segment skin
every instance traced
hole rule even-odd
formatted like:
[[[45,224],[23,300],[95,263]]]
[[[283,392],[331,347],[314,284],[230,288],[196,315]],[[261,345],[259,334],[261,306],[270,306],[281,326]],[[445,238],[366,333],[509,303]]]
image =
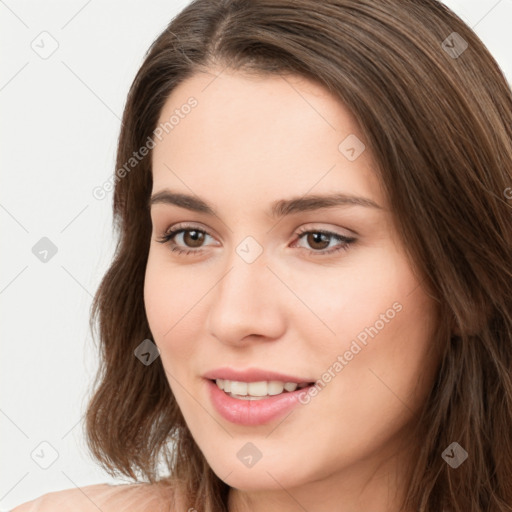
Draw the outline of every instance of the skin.
[[[320,85],[296,76],[250,76],[234,71],[211,70],[188,78],[170,94],[159,119],[163,123],[193,95],[199,103],[153,149],[153,194],[165,189],[198,196],[212,204],[217,215],[207,215],[164,203],[151,206],[153,229],[144,287],[146,314],[171,388],[194,438],[215,473],[231,487],[229,503],[230,511],[398,511],[398,499],[402,496],[405,463],[413,453],[405,443],[406,436],[431,387],[439,360],[430,352],[437,315],[435,303],[425,291],[398,238],[389,204],[380,186],[375,163],[368,147],[352,162],[337,147],[350,133],[365,142],[356,120],[342,104]],[[366,327],[372,326],[397,302],[403,307],[346,365],[307,405],[298,405],[286,418],[258,426],[239,426],[222,419],[210,403],[202,373],[219,367],[262,368],[318,380]],[[276,220],[265,213],[273,201],[335,191],[370,198],[382,208],[342,206],[298,213]],[[202,252],[185,255],[171,251],[171,246],[157,241],[168,229],[184,221],[208,232],[202,242],[192,239],[190,230],[173,238],[182,249]],[[295,235],[299,229],[320,229],[357,238],[346,250],[320,255],[342,244],[333,236],[324,241]],[[264,249],[261,255],[250,265],[237,254],[236,247],[249,235]],[[249,469],[235,455],[246,442],[254,443],[263,457]]]

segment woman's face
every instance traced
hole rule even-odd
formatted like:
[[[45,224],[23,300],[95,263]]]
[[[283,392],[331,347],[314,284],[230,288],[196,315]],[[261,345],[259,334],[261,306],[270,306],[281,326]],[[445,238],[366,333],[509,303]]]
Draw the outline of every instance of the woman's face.
[[[151,215],[153,230],[145,279],[144,299],[149,324],[171,387],[191,433],[215,473],[229,485],[248,491],[289,489],[332,479],[352,487],[375,472],[377,464],[391,465],[390,456],[429,392],[437,363],[430,353],[437,316],[433,300],[427,295],[404,252],[392,223],[390,207],[377,180],[377,168],[353,115],[321,86],[296,76],[255,78],[224,70],[220,75],[198,74],[180,84],[169,97],[161,114],[159,136],[152,158],[153,182]],[[287,381],[297,384],[318,381],[315,387],[287,391],[282,385]],[[211,381],[218,376],[241,398],[233,398]],[[157,241],[173,228],[186,229],[164,244]],[[327,196],[345,197],[346,201],[327,200]],[[171,193],[191,197],[178,201]],[[267,397],[247,399],[246,393]]]

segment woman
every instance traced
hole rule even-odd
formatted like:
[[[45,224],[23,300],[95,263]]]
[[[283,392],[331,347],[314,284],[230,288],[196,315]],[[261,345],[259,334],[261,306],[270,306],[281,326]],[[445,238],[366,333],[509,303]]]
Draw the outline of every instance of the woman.
[[[114,212],[120,236],[115,258],[96,295],[92,318],[98,318],[102,365],[87,413],[86,434],[92,453],[112,475],[127,475],[140,483],[120,486],[99,485],[48,494],[14,511],[78,510],[333,511],[512,511],[512,258],[512,93],[500,69],[477,35],[438,1],[306,0],[200,0],[187,5],[153,44],[131,88],[124,114],[115,175]]]

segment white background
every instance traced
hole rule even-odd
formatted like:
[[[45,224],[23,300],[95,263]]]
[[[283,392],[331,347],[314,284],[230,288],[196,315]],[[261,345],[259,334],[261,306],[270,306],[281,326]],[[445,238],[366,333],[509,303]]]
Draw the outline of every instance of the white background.
[[[88,455],[82,435],[81,423],[88,391],[97,366],[96,353],[88,327],[90,302],[110,261],[114,249],[111,208],[112,192],[103,200],[94,199],[91,189],[104,183],[114,171],[116,145],[124,103],[130,84],[149,46],[171,20],[188,2],[171,0],[121,2],[113,0],[33,1],[0,0],[0,35],[3,52],[0,77],[2,182],[0,189],[0,220],[2,239],[2,263],[0,267],[1,347],[0,464],[0,510],[7,510],[47,492],[104,482],[118,483],[101,470]],[[445,2],[477,32],[512,82],[512,60],[507,49],[512,48],[512,0],[450,0]],[[44,264],[31,251],[40,238],[47,237],[57,246],[57,253]],[[49,36],[38,36],[45,30],[59,43],[56,52],[44,60],[30,47],[45,37],[45,48],[52,48]],[[52,449],[39,443],[48,442],[59,454],[54,463],[45,470],[35,463],[51,462]]]

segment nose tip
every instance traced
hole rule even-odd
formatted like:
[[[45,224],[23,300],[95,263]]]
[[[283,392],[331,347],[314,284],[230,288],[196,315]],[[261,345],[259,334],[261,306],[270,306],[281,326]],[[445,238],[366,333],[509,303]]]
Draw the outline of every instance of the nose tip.
[[[275,339],[280,336],[284,328],[285,322],[277,288],[280,284],[271,273],[263,260],[258,261],[254,260],[252,264],[243,261],[233,264],[218,282],[212,291],[211,306],[208,311],[207,328],[211,336],[226,344],[239,345],[242,341]],[[250,240],[246,242],[250,252],[255,248]]]

